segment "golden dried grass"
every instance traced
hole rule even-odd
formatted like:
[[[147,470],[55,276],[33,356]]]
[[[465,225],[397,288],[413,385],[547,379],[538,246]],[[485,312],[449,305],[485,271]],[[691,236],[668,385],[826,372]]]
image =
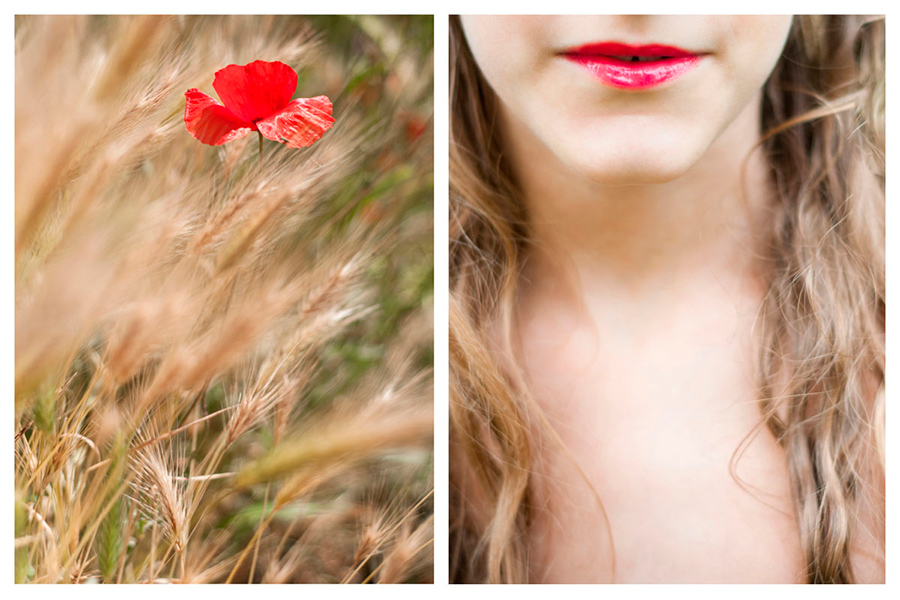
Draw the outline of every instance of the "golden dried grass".
[[[410,113],[429,120],[432,99],[419,71],[430,68],[430,48],[403,38],[403,31],[427,28],[421,18],[317,19],[258,17],[52,17],[16,18],[16,580],[26,582],[105,582],[340,581],[354,566],[362,524],[355,517],[369,489],[391,483],[391,498],[417,508],[405,517],[407,539],[429,522],[431,423],[430,351],[431,155],[428,137],[411,137],[403,121]],[[183,90],[196,86],[211,92],[212,73],[229,63],[255,60],[280,60],[301,71],[300,95],[328,94],[335,101],[336,126],[311,149],[296,151],[269,142],[260,163],[255,144],[242,139],[217,148],[205,147],[184,131]],[[431,569],[409,558],[405,577],[428,581]],[[330,24],[354,51],[342,52]]]

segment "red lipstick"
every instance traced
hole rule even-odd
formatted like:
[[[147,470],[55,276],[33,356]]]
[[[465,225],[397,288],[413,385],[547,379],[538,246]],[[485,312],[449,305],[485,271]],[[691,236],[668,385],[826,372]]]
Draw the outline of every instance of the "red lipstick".
[[[695,53],[676,47],[656,44],[635,46],[620,43],[605,42],[584,45],[566,51],[561,54],[568,60],[583,67],[605,84],[618,88],[630,90],[641,90],[655,87],[684,75],[696,67],[704,55]]]

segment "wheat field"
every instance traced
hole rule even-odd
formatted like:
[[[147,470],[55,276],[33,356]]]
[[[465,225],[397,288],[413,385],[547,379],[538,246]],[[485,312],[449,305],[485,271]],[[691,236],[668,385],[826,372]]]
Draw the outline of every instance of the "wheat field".
[[[20,16],[15,28],[15,582],[58,583],[432,582],[432,442],[433,144],[432,139],[433,24],[432,17]],[[213,74],[222,67],[256,60],[283,61],[299,73],[298,97],[329,95],[334,105],[335,126],[311,147],[298,150],[267,140],[260,153],[255,135],[214,147],[200,144],[184,129],[185,90],[196,87],[212,96]]]

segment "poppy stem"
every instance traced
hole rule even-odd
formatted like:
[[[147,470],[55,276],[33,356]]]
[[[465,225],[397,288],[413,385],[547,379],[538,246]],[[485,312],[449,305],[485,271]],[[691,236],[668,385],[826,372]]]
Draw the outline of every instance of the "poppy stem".
[[[259,164],[261,165],[262,161],[263,147],[263,137],[260,131],[257,130],[259,143]]]

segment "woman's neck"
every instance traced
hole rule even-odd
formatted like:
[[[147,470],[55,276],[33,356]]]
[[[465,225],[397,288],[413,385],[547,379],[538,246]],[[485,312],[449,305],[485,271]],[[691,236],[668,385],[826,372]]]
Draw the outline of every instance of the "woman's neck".
[[[767,430],[751,436],[760,423],[754,362],[758,345],[754,324],[765,289],[755,233],[763,229],[767,196],[767,168],[759,153],[746,161],[758,138],[758,101],[745,111],[690,170],[671,182],[651,185],[605,186],[568,171],[526,132],[507,127],[506,138],[527,209],[532,241],[518,291],[513,350],[528,386],[562,445],[544,444],[534,474],[535,515],[530,544],[535,579],[546,582],[755,581],[793,581],[803,568],[803,556],[793,515],[784,452]],[[741,454],[733,475],[729,470],[739,448]],[[742,549],[741,560],[734,561],[733,544]],[[594,492],[602,499],[603,511],[597,509]]]
[[[759,151],[751,153],[759,138],[760,97],[749,105],[691,169],[671,182],[651,184],[603,185],[569,170],[523,126],[504,118],[504,135],[514,173],[528,211],[531,245],[525,277],[532,282],[587,285],[591,281],[602,281],[605,291],[615,287],[627,296],[665,288],[703,272],[708,275],[758,272],[758,250],[753,232],[758,231],[764,215],[768,191],[767,166]]]

